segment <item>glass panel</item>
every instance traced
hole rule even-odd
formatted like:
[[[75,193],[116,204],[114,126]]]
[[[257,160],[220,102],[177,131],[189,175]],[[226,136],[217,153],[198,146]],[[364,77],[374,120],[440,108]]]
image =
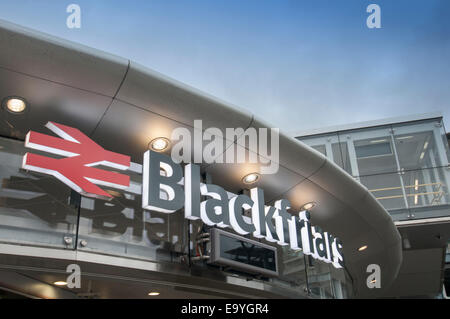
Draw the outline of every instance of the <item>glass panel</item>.
[[[277,246],[278,256],[278,260],[279,272],[280,276],[279,278],[292,283],[293,285],[298,286],[299,291],[306,292],[307,287],[306,280],[306,275],[304,254],[300,251],[294,251],[286,246],[272,245]]]
[[[389,173],[397,171],[397,166],[396,161],[389,138],[381,140],[377,139],[368,139],[358,140],[354,142],[355,151],[357,156],[357,161],[359,176],[378,174],[385,173]]]
[[[18,244],[48,246],[59,248],[76,249],[98,253],[157,261],[178,262],[185,261],[189,245],[191,249],[191,257],[207,253],[207,241],[204,236],[208,229],[200,221],[190,222],[184,218],[184,214],[182,210],[172,214],[166,214],[143,210],[141,206],[141,196],[127,192],[107,191],[115,197],[109,202],[80,196],[54,177],[27,172],[21,169],[22,158],[26,151],[21,141],[0,138],[0,241]],[[292,289],[300,295],[306,295],[307,279],[305,262],[302,252],[295,252],[286,247],[271,243],[270,244],[277,247],[280,277],[269,280],[270,285]],[[322,274],[315,272],[325,266],[329,273],[327,281],[315,281],[313,287],[319,289],[324,297],[332,297],[338,285],[329,278],[334,278],[329,265],[316,261],[311,273],[312,278],[318,279]],[[208,267],[212,271],[221,272],[204,262],[195,262],[196,266]],[[141,176],[131,174],[132,182],[140,182]],[[75,242],[79,211],[79,238]],[[73,239],[70,244],[65,244],[65,238]],[[342,281],[340,286],[345,287]]]
[[[446,256],[445,261],[446,263],[450,263],[450,241],[447,245],[446,252]],[[450,290],[449,291],[450,293]]]
[[[365,158],[373,157],[388,156],[392,156],[393,152],[391,147],[391,143],[388,140],[385,139],[381,140],[370,140],[369,143],[374,143],[365,145],[361,142],[355,145],[355,152],[358,159]]]
[[[177,253],[184,253],[185,247],[185,230],[187,226],[181,212],[176,212],[172,214],[168,214],[151,211],[144,211],[141,207],[141,196],[126,193],[117,195],[111,202],[82,197],[79,233],[79,238],[86,241],[87,246],[79,246],[79,249],[111,254],[140,258],[157,261],[174,261],[174,257],[178,257]]]
[[[331,268],[330,264],[322,263],[312,259],[309,255],[308,257],[309,260],[308,265],[308,282],[311,294],[315,297],[323,299],[330,299],[334,298],[334,293],[333,295]]]
[[[444,125],[441,129],[442,140],[444,145],[444,147],[446,151],[447,158],[447,162],[449,162],[450,164],[450,135],[447,135],[446,131],[444,127]],[[448,134],[450,134],[449,132]]]
[[[346,143],[339,143],[339,138],[337,133],[331,133],[318,136],[298,137],[298,139],[311,147],[319,152],[348,172],[350,172],[351,168],[348,155],[348,152],[346,148]],[[342,144],[342,149],[340,149],[340,144]]]
[[[354,173],[358,176],[372,175],[397,172],[398,171],[398,167],[392,142],[391,129],[389,125],[377,128],[356,130],[349,133],[340,134],[340,138],[350,140],[353,142],[354,151],[353,155],[356,162],[355,166],[357,166]]]
[[[313,146],[310,146],[314,149],[321,153],[325,156],[327,156],[326,148],[325,145],[317,145]]]
[[[448,159],[447,160],[448,143],[444,143],[442,137],[445,133],[439,120],[433,120],[431,121],[425,121],[415,124],[406,124],[394,126],[395,141],[400,164],[401,168],[405,170],[413,170],[423,168],[427,168],[438,167],[447,165]]]
[[[344,299],[346,295],[345,292],[345,288],[344,290],[340,280],[332,279],[332,286],[335,299]]]
[[[374,195],[383,206],[386,210],[393,209],[406,208],[400,177],[399,173],[393,173],[389,174],[385,174],[365,176],[360,176],[360,182],[368,188],[370,192]]]
[[[401,173],[385,174],[366,176],[359,177],[362,182],[388,211],[389,210],[394,220],[418,219],[423,218],[450,216],[450,197],[448,187],[450,178],[448,169],[441,167],[439,168],[433,168],[409,171],[405,171]],[[402,188],[400,176],[403,182],[404,188]]]
[[[352,175],[351,165],[349,152],[347,143],[343,142],[339,143],[333,143],[332,146],[333,158],[335,163],[342,168],[348,173]]]
[[[435,125],[438,129],[439,135],[440,135],[440,139],[442,142],[445,154],[446,154],[446,163],[443,163],[442,167],[443,166],[444,166],[449,163],[450,163],[450,152],[449,139],[448,139],[446,131],[445,126],[442,119],[438,119],[440,120],[435,120]]]
[[[409,208],[415,207],[432,206],[447,205],[450,203],[449,198],[448,184],[449,174],[447,168],[437,168],[433,169],[427,169],[411,171],[406,171],[402,176],[404,183]]]
[[[77,210],[71,203],[71,190],[63,184],[54,178],[35,173],[29,173],[21,169],[22,159],[26,151],[21,141],[0,138],[0,240],[4,242],[48,246],[63,248],[73,248],[75,234],[76,230]],[[64,237],[72,238],[72,243],[66,244]]]

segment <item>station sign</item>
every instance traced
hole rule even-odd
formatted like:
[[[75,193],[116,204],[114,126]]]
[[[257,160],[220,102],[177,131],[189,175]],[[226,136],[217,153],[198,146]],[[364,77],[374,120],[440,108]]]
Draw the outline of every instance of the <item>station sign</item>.
[[[184,217],[190,220],[200,220],[208,226],[216,226],[224,229],[229,228],[241,235],[250,235],[284,246],[288,246],[295,251],[302,250],[304,254],[331,264],[338,269],[344,266],[342,243],[340,239],[316,226],[311,225],[309,211],[301,211],[296,214],[290,214],[291,204],[287,199],[277,200],[272,207],[265,205],[264,190],[257,187],[250,189],[248,194],[231,194],[219,185],[201,183],[200,165],[189,163],[183,166],[173,161],[169,156],[149,150],[144,153],[142,169],[142,205],[143,209],[170,214],[184,209]],[[95,166],[109,167],[121,171],[127,171],[131,165],[131,157],[106,150],[77,129],[49,121],[46,126],[60,138],[31,131],[27,134],[25,141],[26,147],[60,156],[60,158],[50,157],[38,154],[26,153],[23,158],[22,168],[28,170],[51,175],[82,195],[107,200],[113,199],[111,195],[98,186],[104,186],[125,191],[130,185],[129,175],[103,169]]]

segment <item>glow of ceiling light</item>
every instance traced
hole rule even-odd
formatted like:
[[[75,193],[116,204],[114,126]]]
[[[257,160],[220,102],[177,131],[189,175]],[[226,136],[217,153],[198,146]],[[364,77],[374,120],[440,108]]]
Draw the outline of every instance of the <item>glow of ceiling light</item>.
[[[385,139],[381,139],[383,140],[373,140],[369,142],[371,143],[378,143],[387,142],[387,140]]]
[[[420,159],[421,161],[424,157],[425,153],[423,151],[420,156]]]
[[[4,105],[9,112],[14,113],[23,113],[25,110],[27,106],[27,104],[24,99],[17,97],[9,97],[4,101]]]
[[[417,205],[418,203],[418,195],[414,195],[414,204]]]
[[[122,197],[124,196],[120,193],[116,191],[112,190],[106,190],[107,193],[114,197]]]
[[[410,242],[408,238],[403,238],[403,245],[405,249],[410,249],[411,247],[411,246]]]
[[[302,207],[303,210],[309,210],[313,208],[313,206],[314,208],[316,204],[314,202],[310,202],[308,203],[307,203],[304,205]]]
[[[261,176],[257,173],[251,173],[245,176],[244,176],[242,180],[244,184],[252,184],[256,182],[259,178]]]
[[[427,140],[424,144],[424,150],[426,150],[429,144]]]
[[[365,246],[360,246],[362,247],[358,248],[358,251],[363,251],[367,249],[369,247],[367,245],[363,245]]]
[[[64,286],[67,285],[67,282],[63,281],[58,281],[54,282],[54,285],[60,286]]]
[[[419,183],[418,184],[418,179],[415,179],[415,187],[414,187],[416,191],[418,191],[418,187]]]
[[[148,295],[151,296],[157,296],[161,294],[158,292],[149,292]]]
[[[167,138],[161,137],[159,137],[152,140],[149,145],[149,148],[157,152],[161,152],[165,150],[169,147],[170,143],[170,142]]]

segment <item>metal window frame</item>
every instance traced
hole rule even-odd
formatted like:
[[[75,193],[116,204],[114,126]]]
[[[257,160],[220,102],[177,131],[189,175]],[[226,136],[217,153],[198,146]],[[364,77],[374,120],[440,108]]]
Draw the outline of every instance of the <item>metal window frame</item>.
[[[210,231],[211,247],[210,258],[208,263],[213,264],[224,266],[228,266],[233,269],[242,271],[247,272],[250,274],[260,274],[265,275],[271,277],[279,277],[279,268],[278,263],[277,248],[263,243],[240,236],[217,228],[212,228]],[[270,250],[274,252],[276,270],[274,271],[234,261],[220,256],[220,237],[221,235],[237,239]]]

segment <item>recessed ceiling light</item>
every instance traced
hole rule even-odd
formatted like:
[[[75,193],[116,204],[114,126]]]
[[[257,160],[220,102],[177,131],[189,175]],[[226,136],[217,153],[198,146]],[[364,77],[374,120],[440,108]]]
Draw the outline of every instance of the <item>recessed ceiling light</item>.
[[[314,208],[316,204],[313,202],[309,202],[302,206],[302,210],[309,210],[313,208],[313,206]]]
[[[15,114],[19,114],[24,112],[27,106],[27,105],[26,101],[22,98],[18,97],[7,97],[3,102],[3,106],[10,112]]]
[[[58,281],[54,282],[54,285],[60,286],[64,286],[67,285],[67,282],[63,281]]]
[[[157,296],[161,294],[158,292],[149,292],[148,295],[151,296]]]
[[[149,145],[149,148],[157,152],[161,152],[165,150],[169,147],[170,143],[169,139],[163,137],[159,137],[152,140]]]
[[[365,246],[360,246],[362,247],[358,248],[358,251],[363,251],[367,249],[369,247],[367,245],[363,245]]]
[[[261,176],[257,173],[251,173],[245,176],[244,176],[242,180],[244,184],[252,184],[256,182],[259,178]]]

